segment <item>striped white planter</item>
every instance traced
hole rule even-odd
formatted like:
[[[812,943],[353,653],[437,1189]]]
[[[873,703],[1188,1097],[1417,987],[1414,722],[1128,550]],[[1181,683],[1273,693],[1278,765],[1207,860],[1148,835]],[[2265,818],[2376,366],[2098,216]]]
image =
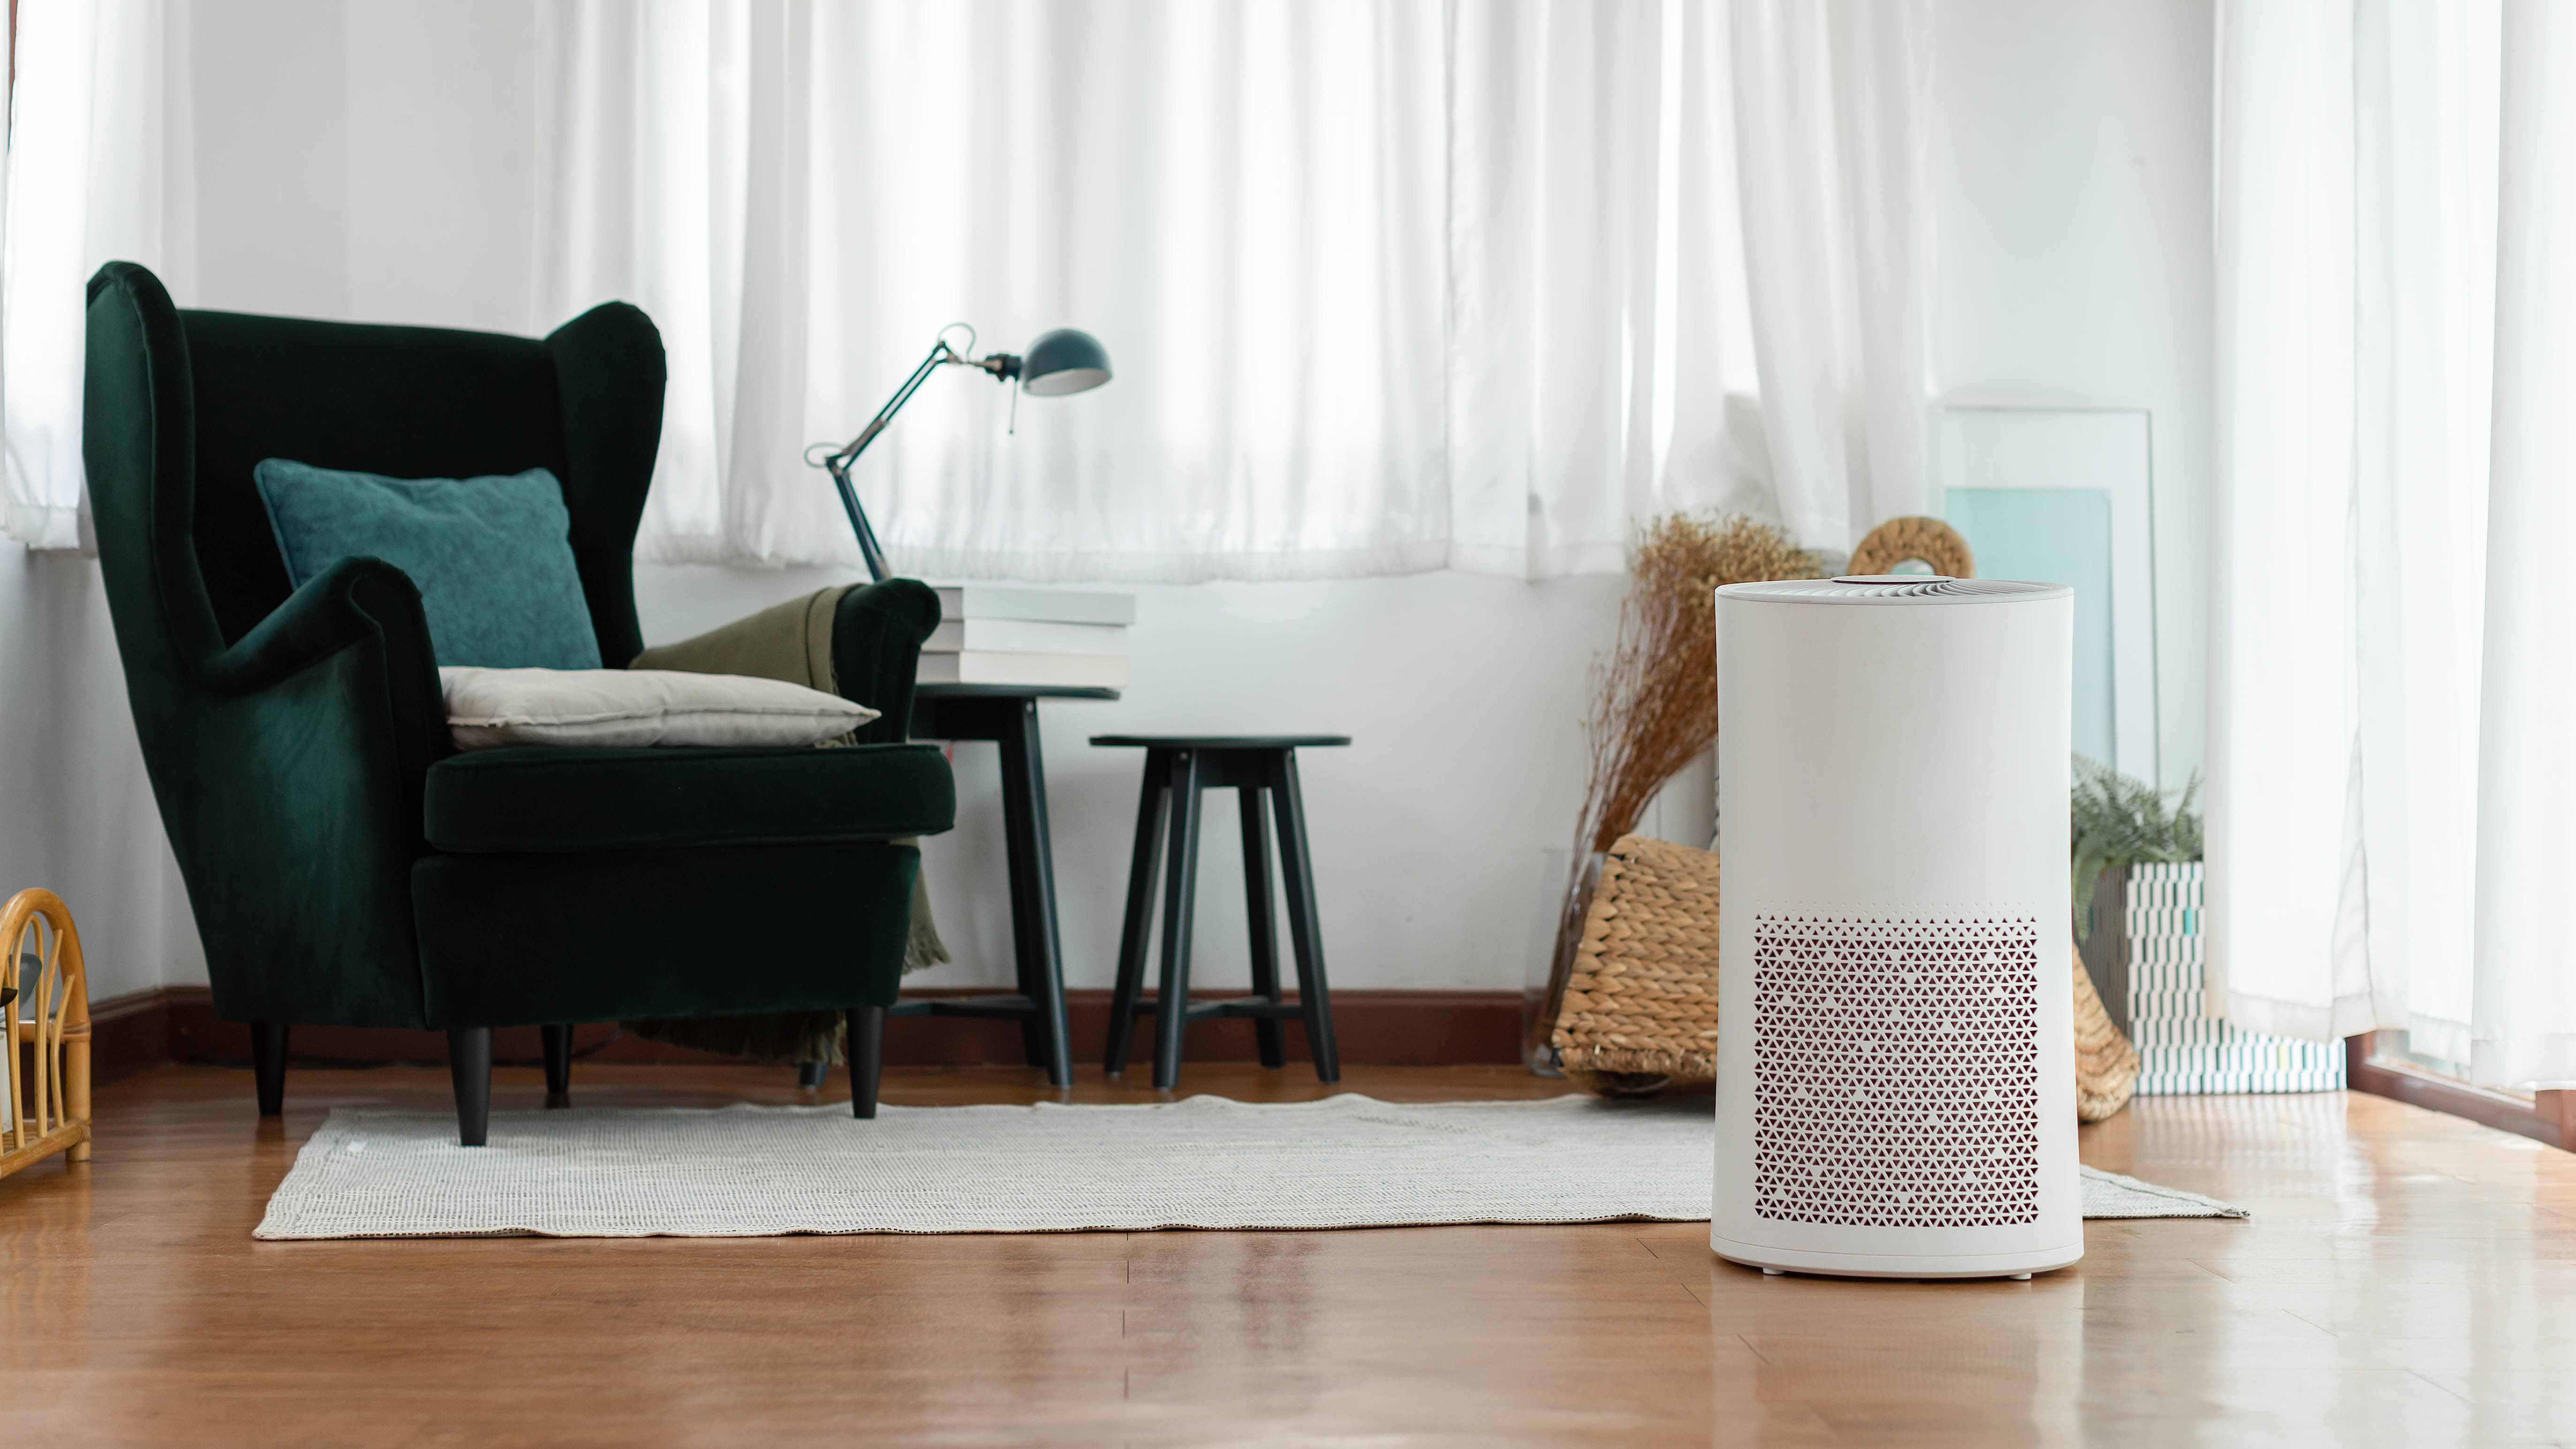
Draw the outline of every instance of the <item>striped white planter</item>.
[[[2342,1089],[2346,1084],[2343,1046],[2249,1034],[2206,1012],[2204,939],[2201,933],[2204,867],[2200,862],[2134,865],[2129,871],[2123,924],[2128,942],[2129,1015],[2132,1038],[2143,1060],[2137,1090],[2142,1095],[2311,1092]]]

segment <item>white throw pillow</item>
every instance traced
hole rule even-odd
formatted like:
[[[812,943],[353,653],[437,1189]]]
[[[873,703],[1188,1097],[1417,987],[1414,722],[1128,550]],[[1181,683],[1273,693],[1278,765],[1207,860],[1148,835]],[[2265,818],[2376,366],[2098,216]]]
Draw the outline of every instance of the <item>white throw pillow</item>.
[[[439,669],[450,730],[460,750],[532,744],[614,747],[667,746],[811,746],[847,733],[879,717],[879,712],[836,696],[783,681],[743,676],[655,670],[444,667]]]

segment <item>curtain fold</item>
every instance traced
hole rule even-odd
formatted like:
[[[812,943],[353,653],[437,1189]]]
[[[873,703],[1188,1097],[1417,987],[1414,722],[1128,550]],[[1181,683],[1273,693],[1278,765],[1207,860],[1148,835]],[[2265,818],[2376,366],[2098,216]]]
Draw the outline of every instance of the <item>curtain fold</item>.
[[[1450,284],[1456,307],[1447,342],[1453,566],[1480,573],[1538,577],[1621,568],[1630,500],[1652,492],[1651,389],[1660,318],[1655,303],[1662,191],[1665,14],[1660,7],[1505,1],[1456,5],[1450,37],[1454,106],[1448,119]]]
[[[2345,947],[2343,970],[2384,983],[2377,1018],[2409,1029],[2415,1051],[2457,1063],[2469,1060],[2477,850],[2479,690],[2496,306],[2499,11],[2495,4],[2370,3],[2355,6],[2355,236],[2354,681],[2359,779],[2351,831],[2367,867],[2366,889],[2346,889],[2345,914],[2366,918],[2366,933]]]
[[[2212,518],[2208,836],[2208,987],[2233,1020],[2251,1030],[2323,1041],[2384,1024],[2397,996],[2366,979],[2366,958],[2333,953],[2348,861],[2355,754],[2352,612],[2354,210],[2352,0],[2249,0],[2221,11],[2218,58],[2216,463]]]
[[[544,17],[540,326],[617,295],[661,320],[673,358],[672,407],[640,557],[850,565],[858,558],[824,474],[802,462],[808,444],[850,438],[949,322],[973,321],[981,350],[1018,351],[1046,327],[1077,324],[1108,339],[1120,384],[1065,403],[1011,398],[978,373],[936,376],[862,459],[857,479],[881,534],[905,570],[953,576],[1167,580],[1401,572],[1442,566],[1448,538],[1441,423],[1441,12],[1348,0],[1292,5],[737,4],[558,3]]]
[[[80,4],[30,4],[17,14],[16,77],[9,103],[4,220],[0,220],[0,483],[7,536],[44,550],[84,548],[81,432],[86,280],[106,260],[122,257],[149,264],[184,296],[193,255],[188,158],[187,8],[152,0],[91,0]]]
[[[1444,7],[1352,0],[865,4],[553,0],[542,23],[537,326],[622,295],[661,320],[674,364],[665,446],[639,552],[653,559],[855,564],[857,553],[807,445],[850,438],[950,321],[974,321],[982,348],[1014,351],[1047,326],[1080,325],[1108,342],[1120,382],[1067,403],[1010,398],[975,375],[934,377],[855,470],[873,520],[900,568],[944,576],[1155,581],[1355,575],[1453,568],[1524,578],[1620,569],[1633,518],[1675,508],[1729,506],[1785,520],[1806,542],[1839,549],[1887,513],[1921,510],[1927,275],[1922,5],[1836,4],[1813,26],[1762,0],[1456,0]],[[1793,164],[1740,174],[1737,137],[1803,127]],[[1751,63],[1739,52],[1745,9],[1791,36]],[[1796,458],[1775,485],[1769,434],[1786,430]],[[1788,293],[1763,333],[1752,295]],[[1806,114],[1817,79],[1835,114]],[[1746,98],[1747,73],[1784,65]]]
[[[1619,569],[1636,518],[1720,506],[1784,522],[1803,543],[1837,551],[1886,515],[1924,510],[1929,0],[1450,0],[1440,5],[1351,0],[546,0],[540,13],[531,327],[542,331],[612,297],[642,304],[663,330],[672,372],[661,457],[638,556],[665,561],[856,564],[855,546],[807,446],[850,438],[950,321],[975,321],[983,350],[1017,350],[1048,326],[1083,325],[1109,342],[1120,383],[1071,401],[1022,400],[967,373],[936,377],[859,464],[860,490],[903,567],[942,576],[1154,580],[1347,576],[1452,568],[1528,579]],[[102,0],[26,8],[0,252],[0,371],[7,531],[50,548],[78,544],[81,284],[108,257],[139,259],[193,295],[185,2]]]
[[[1803,543],[1846,551],[1884,518],[1928,512],[1929,295],[1933,258],[1927,191],[1930,26],[1927,0],[1739,0],[1731,7],[1733,96],[1746,255],[1768,444],[1781,519]]]
[[[2576,592],[2566,587],[2563,544],[2576,534],[2576,13],[2550,0],[2510,0],[2504,12],[2501,174],[2498,180],[2493,448],[2485,588],[2486,637],[2479,741],[2474,1035],[2469,1059],[2472,1081],[2576,1086],[2576,959],[2562,913],[2576,872],[2576,753],[2568,745],[2576,698],[2566,655],[2576,632]]]
[[[2576,520],[2566,484],[2576,460],[2576,314],[2565,254],[2576,238],[2576,110],[2561,95],[2576,76],[2576,33],[2553,7],[2460,0],[2319,0],[2226,5],[2219,16],[2219,481],[2214,511],[2210,822],[2212,987],[2229,1018],[2250,1029],[2321,1039],[2379,1028],[2405,1028],[2417,1053],[2463,1064],[2480,1084],[2524,1087],[2576,1078],[2576,987],[2553,907],[2576,868],[2564,826],[2576,799],[2562,741],[2572,705],[2558,645],[2576,618],[2548,578],[2550,539]]]

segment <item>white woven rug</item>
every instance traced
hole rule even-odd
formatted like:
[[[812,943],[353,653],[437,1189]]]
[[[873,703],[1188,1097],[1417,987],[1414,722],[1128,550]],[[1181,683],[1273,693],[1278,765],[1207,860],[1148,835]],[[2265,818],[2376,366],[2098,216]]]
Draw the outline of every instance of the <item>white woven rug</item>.
[[[1145,1230],[1163,1228],[1288,1229],[1469,1223],[1573,1223],[1628,1218],[1686,1221],[1708,1217],[1713,1150],[1708,1100],[1609,1102],[1578,1096],[1523,1102],[1392,1104],[1349,1093],[1306,1104],[1249,1105],[1205,1095],[1156,1105],[882,1107],[875,1122],[854,1121],[845,1105],[494,1113],[486,1148],[458,1148],[450,1115],[336,1110],[304,1147],[255,1234],[263,1239],[534,1234],[595,1237]],[[2086,1216],[2241,1216],[2213,1200],[2087,1171]]]

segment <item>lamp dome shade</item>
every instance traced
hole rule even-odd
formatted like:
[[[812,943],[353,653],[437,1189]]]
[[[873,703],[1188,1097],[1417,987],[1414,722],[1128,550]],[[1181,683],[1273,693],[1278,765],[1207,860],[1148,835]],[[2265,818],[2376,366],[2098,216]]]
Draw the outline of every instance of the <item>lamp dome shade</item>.
[[[1026,392],[1040,396],[1061,396],[1089,390],[1110,381],[1112,372],[1104,346],[1092,335],[1073,328],[1050,330],[1033,341],[1023,358],[1022,382]]]

